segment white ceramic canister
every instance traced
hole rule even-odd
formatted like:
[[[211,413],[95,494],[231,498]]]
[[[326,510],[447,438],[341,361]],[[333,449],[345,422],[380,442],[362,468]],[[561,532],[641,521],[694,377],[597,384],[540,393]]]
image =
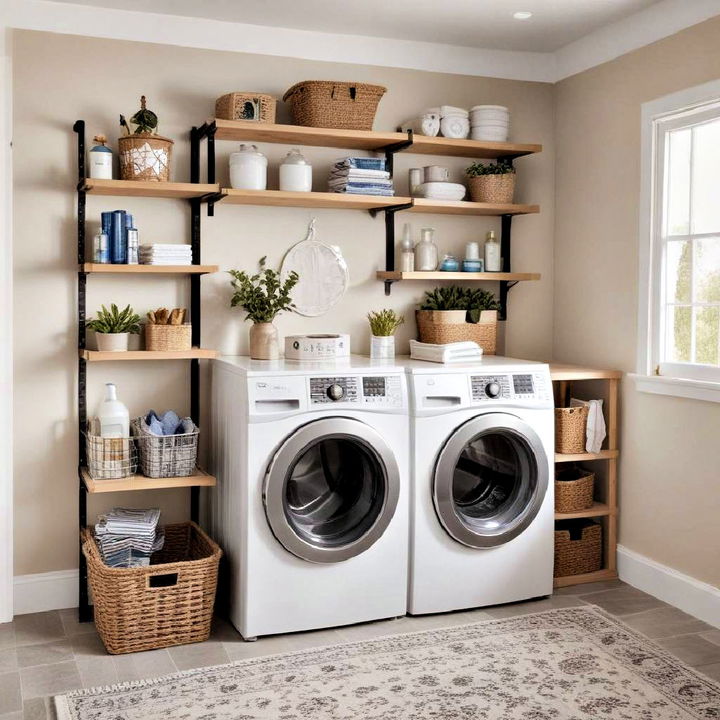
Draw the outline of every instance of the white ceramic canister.
[[[111,150],[104,144],[108,141],[104,135],[96,135],[93,140],[97,143],[89,152],[89,177],[96,179],[112,179],[113,156]]]
[[[233,189],[260,190],[267,190],[267,170],[268,162],[266,157],[260,153],[255,145],[240,144],[240,151],[230,154],[230,184]]]
[[[282,191],[299,192],[310,192],[312,189],[312,167],[298,149],[292,149],[287,155],[280,166],[279,173],[279,189]]]

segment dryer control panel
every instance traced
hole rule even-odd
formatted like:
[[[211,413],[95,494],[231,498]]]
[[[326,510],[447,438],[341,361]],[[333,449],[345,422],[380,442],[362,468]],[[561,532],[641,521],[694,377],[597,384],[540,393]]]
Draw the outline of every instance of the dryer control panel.
[[[551,398],[545,373],[523,373],[475,375],[471,375],[471,389],[473,403],[486,401],[509,400],[515,401],[530,400],[546,401]]]
[[[313,377],[309,379],[311,404],[340,403],[351,403],[359,405],[387,407],[401,407],[403,403],[402,382],[402,375],[369,375],[367,376],[333,376]]]

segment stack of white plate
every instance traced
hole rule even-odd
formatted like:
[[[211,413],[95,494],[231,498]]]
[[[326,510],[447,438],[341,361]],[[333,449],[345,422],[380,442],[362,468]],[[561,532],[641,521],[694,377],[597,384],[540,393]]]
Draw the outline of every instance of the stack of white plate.
[[[502,106],[488,105],[478,105],[471,108],[470,112],[471,136],[471,140],[486,141],[506,142],[508,138],[509,128],[509,112],[508,108]]]

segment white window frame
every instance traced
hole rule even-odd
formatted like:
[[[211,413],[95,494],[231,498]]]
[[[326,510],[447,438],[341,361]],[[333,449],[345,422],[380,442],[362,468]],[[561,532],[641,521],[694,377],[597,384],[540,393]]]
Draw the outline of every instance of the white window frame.
[[[664,188],[665,136],[668,131],[720,117],[720,81],[714,81],[642,104],[641,116],[641,181],[639,235],[639,270],[637,374],[633,376],[640,391],[720,402],[720,368],[696,364],[660,363],[660,344],[664,336],[662,329],[662,271],[663,255],[659,231],[661,227],[664,202]]]

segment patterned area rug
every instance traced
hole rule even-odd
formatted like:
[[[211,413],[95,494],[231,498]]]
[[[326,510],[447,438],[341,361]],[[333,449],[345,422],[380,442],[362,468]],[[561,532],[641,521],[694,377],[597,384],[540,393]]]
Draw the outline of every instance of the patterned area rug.
[[[55,698],[59,720],[433,720],[574,720],[603,718],[609,720],[683,720],[720,717],[720,685],[695,672],[617,620],[590,608],[566,608],[518,617],[246,660],[213,668],[198,669],[163,678],[75,692]]]

